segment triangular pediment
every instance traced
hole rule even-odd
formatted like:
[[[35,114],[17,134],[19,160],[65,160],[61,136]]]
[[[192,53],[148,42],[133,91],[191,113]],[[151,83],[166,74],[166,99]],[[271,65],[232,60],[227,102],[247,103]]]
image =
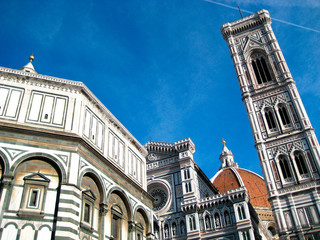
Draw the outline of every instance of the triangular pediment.
[[[96,200],[96,198],[94,194],[90,189],[87,189],[83,191],[83,195],[84,194],[88,197],[94,200]]]
[[[46,177],[46,176],[39,172],[38,173],[34,173],[26,176],[23,178],[24,180],[33,181],[48,182],[50,182],[50,179]]]

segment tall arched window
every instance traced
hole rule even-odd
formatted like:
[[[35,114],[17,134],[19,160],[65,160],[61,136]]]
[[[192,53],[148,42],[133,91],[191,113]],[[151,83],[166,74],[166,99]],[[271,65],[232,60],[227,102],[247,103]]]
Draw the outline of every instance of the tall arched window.
[[[282,173],[284,179],[288,181],[292,179],[292,175],[290,170],[288,161],[286,157],[282,155],[280,155],[279,158],[279,162]]]
[[[225,225],[227,226],[231,224],[230,215],[228,211],[225,211],[224,213]]]
[[[267,82],[272,81],[271,75],[267,66],[267,64],[264,56],[259,54],[256,54],[252,56],[252,65],[255,75],[256,79],[258,84],[266,83]]]
[[[287,126],[290,125],[290,121],[286,107],[282,104],[281,104],[278,109],[279,109],[279,112],[282,123],[285,127],[289,127]]]
[[[265,116],[269,130],[272,132],[276,131],[276,123],[274,118],[273,111],[271,108],[266,108],[265,111]]]
[[[177,234],[177,226],[175,222],[172,224],[172,236],[176,236]]]
[[[196,225],[195,218],[193,215],[189,217],[189,223],[190,229],[191,231],[196,229]]]
[[[205,227],[206,229],[210,229],[211,227],[210,215],[209,217],[208,213],[205,217]]]
[[[185,225],[184,221],[181,221],[180,224],[180,231],[181,235],[184,235],[186,232]]]
[[[302,175],[308,174],[308,172],[305,162],[304,158],[301,152],[297,151],[294,154],[295,161],[298,168],[299,174]]]
[[[245,219],[246,217],[244,207],[245,206],[242,205],[238,206],[238,212],[239,220]]]
[[[169,228],[167,224],[165,224],[164,229],[164,238],[169,238]]]
[[[216,228],[220,228],[221,227],[221,223],[219,214],[217,213],[215,213],[214,218],[215,220],[215,224]]]

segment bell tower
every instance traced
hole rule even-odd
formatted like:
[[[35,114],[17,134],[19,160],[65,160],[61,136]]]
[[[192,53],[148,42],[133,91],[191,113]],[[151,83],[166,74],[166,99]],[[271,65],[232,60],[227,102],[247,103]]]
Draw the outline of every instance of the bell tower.
[[[224,24],[221,28],[221,32],[229,47],[239,83],[243,101],[246,108],[260,162],[267,187],[272,210],[275,217],[280,239],[320,239],[320,221],[319,217],[320,209],[320,187],[319,174],[320,164],[319,157],[320,151],[319,144],[295,84],[271,26],[271,19],[268,11],[261,10],[256,13],[231,23]]]

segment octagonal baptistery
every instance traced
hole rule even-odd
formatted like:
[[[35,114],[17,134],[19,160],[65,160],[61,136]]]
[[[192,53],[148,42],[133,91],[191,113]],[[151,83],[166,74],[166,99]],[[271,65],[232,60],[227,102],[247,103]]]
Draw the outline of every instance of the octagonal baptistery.
[[[153,198],[147,193],[146,170],[146,159],[147,151],[83,83],[39,74],[35,70],[32,62],[34,57],[30,56],[30,61],[19,70],[0,67],[0,240],[61,239],[87,240],[114,239],[147,240],[153,238],[152,219],[153,215],[152,206]]]
[[[259,226],[258,227],[261,235],[268,237],[276,237],[276,233],[274,219],[268,199],[268,195],[266,186],[263,177],[249,170],[239,168],[238,164],[234,161],[234,157],[232,153],[226,146],[223,140],[223,149],[220,155],[221,166],[216,174],[211,179],[211,181],[216,188],[222,193],[225,193],[230,190],[242,187],[246,188],[248,192],[252,208],[251,209],[254,213],[259,219]]]

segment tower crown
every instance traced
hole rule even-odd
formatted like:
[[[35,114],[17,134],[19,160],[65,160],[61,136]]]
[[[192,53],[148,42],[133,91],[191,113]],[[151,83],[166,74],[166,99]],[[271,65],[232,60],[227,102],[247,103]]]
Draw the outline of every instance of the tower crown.
[[[239,34],[243,32],[256,26],[262,25],[266,23],[267,23],[271,24],[271,20],[269,12],[266,10],[262,9],[256,13],[231,23],[227,23],[223,24],[221,28],[221,32],[225,40],[226,40],[232,35]]]

